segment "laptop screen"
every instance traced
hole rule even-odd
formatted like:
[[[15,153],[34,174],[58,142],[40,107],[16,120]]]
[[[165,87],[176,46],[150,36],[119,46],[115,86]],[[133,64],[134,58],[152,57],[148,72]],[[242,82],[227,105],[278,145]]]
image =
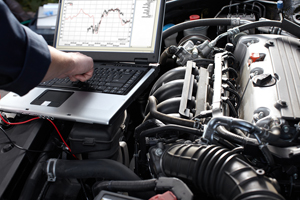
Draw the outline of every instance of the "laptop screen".
[[[143,60],[147,62],[157,62],[159,57],[164,9],[165,0],[61,0],[54,44],[57,49],[64,51],[74,51],[83,53],[90,56],[95,60],[112,61],[135,61],[136,59]]]

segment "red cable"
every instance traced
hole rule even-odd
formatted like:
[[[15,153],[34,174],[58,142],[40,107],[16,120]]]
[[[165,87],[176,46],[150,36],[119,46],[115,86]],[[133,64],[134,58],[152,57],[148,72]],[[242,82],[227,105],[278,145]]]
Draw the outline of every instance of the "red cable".
[[[37,117],[21,122],[11,123],[6,121],[0,113],[0,119],[1,117],[2,121],[9,125],[18,125],[27,123],[31,121],[32,121],[36,120],[41,118]],[[61,139],[68,149],[74,158],[79,159],[72,153],[70,148],[65,141],[62,136],[55,124],[49,119],[47,119],[54,127],[59,135]]]
[[[17,125],[24,124],[37,119],[41,119],[38,117],[37,117],[30,119],[26,121],[13,123],[8,122],[3,118],[1,114],[0,115],[0,116],[3,122],[4,122],[9,125]]]
[[[74,158],[78,159],[72,152],[71,151],[70,147],[69,147],[63,138],[58,129],[54,123],[54,122],[49,119],[47,119],[54,127],[59,135],[61,139],[66,146],[70,152],[71,153],[72,153],[72,154]]]

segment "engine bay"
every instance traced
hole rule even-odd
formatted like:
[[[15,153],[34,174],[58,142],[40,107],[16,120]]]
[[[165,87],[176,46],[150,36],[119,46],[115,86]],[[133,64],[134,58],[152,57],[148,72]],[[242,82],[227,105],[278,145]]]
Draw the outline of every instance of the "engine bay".
[[[300,183],[298,175],[300,168],[300,28],[300,1],[266,1],[262,0],[236,1],[215,1],[175,0],[166,2],[164,41],[161,46],[160,73],[154,82],[109,126],[50,119],[32,121],[32,116],[7,113],[2,112],[0,142],[1,178],[0,199],[67,199],[71,200],[88,199],[100,200],[105,199],[183,199],[221,199],[226,200],[237,199],[300,199]]]

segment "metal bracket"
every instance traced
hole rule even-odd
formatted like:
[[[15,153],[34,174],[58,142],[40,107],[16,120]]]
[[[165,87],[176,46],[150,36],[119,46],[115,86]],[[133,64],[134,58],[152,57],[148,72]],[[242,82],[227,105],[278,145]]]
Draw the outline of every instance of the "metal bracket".
[[[56,181],[56,177],[55,170],[57,159],[49,159],[48,162],[47,166],[47,170],[48,182],[54,182]]]
[[[188,60],[186,67],[184,82],[182,92],[180,104],[179,110],[179,114],[186,117],[189,117],[190,113],[190,109],[186,107],[188,106],[188,101],[192,99],[193,86],[194,80],[194,75],[192,74],[193,70],[194,67],[195,69],[196,64],[195,62],[189,61]]]

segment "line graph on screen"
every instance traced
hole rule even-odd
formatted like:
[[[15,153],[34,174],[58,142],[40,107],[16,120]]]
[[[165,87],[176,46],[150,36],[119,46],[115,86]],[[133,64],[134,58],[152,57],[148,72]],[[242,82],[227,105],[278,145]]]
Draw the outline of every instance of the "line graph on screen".
[[[59,41],[60,45],[64,45],[89,46],[123,46],[125,47],[129,45],[132,27],[134,7],[134,0],[106,1],[82,1],[74,0],[72,1],[65,1],[64,6],[63,15],[61,16]]]

